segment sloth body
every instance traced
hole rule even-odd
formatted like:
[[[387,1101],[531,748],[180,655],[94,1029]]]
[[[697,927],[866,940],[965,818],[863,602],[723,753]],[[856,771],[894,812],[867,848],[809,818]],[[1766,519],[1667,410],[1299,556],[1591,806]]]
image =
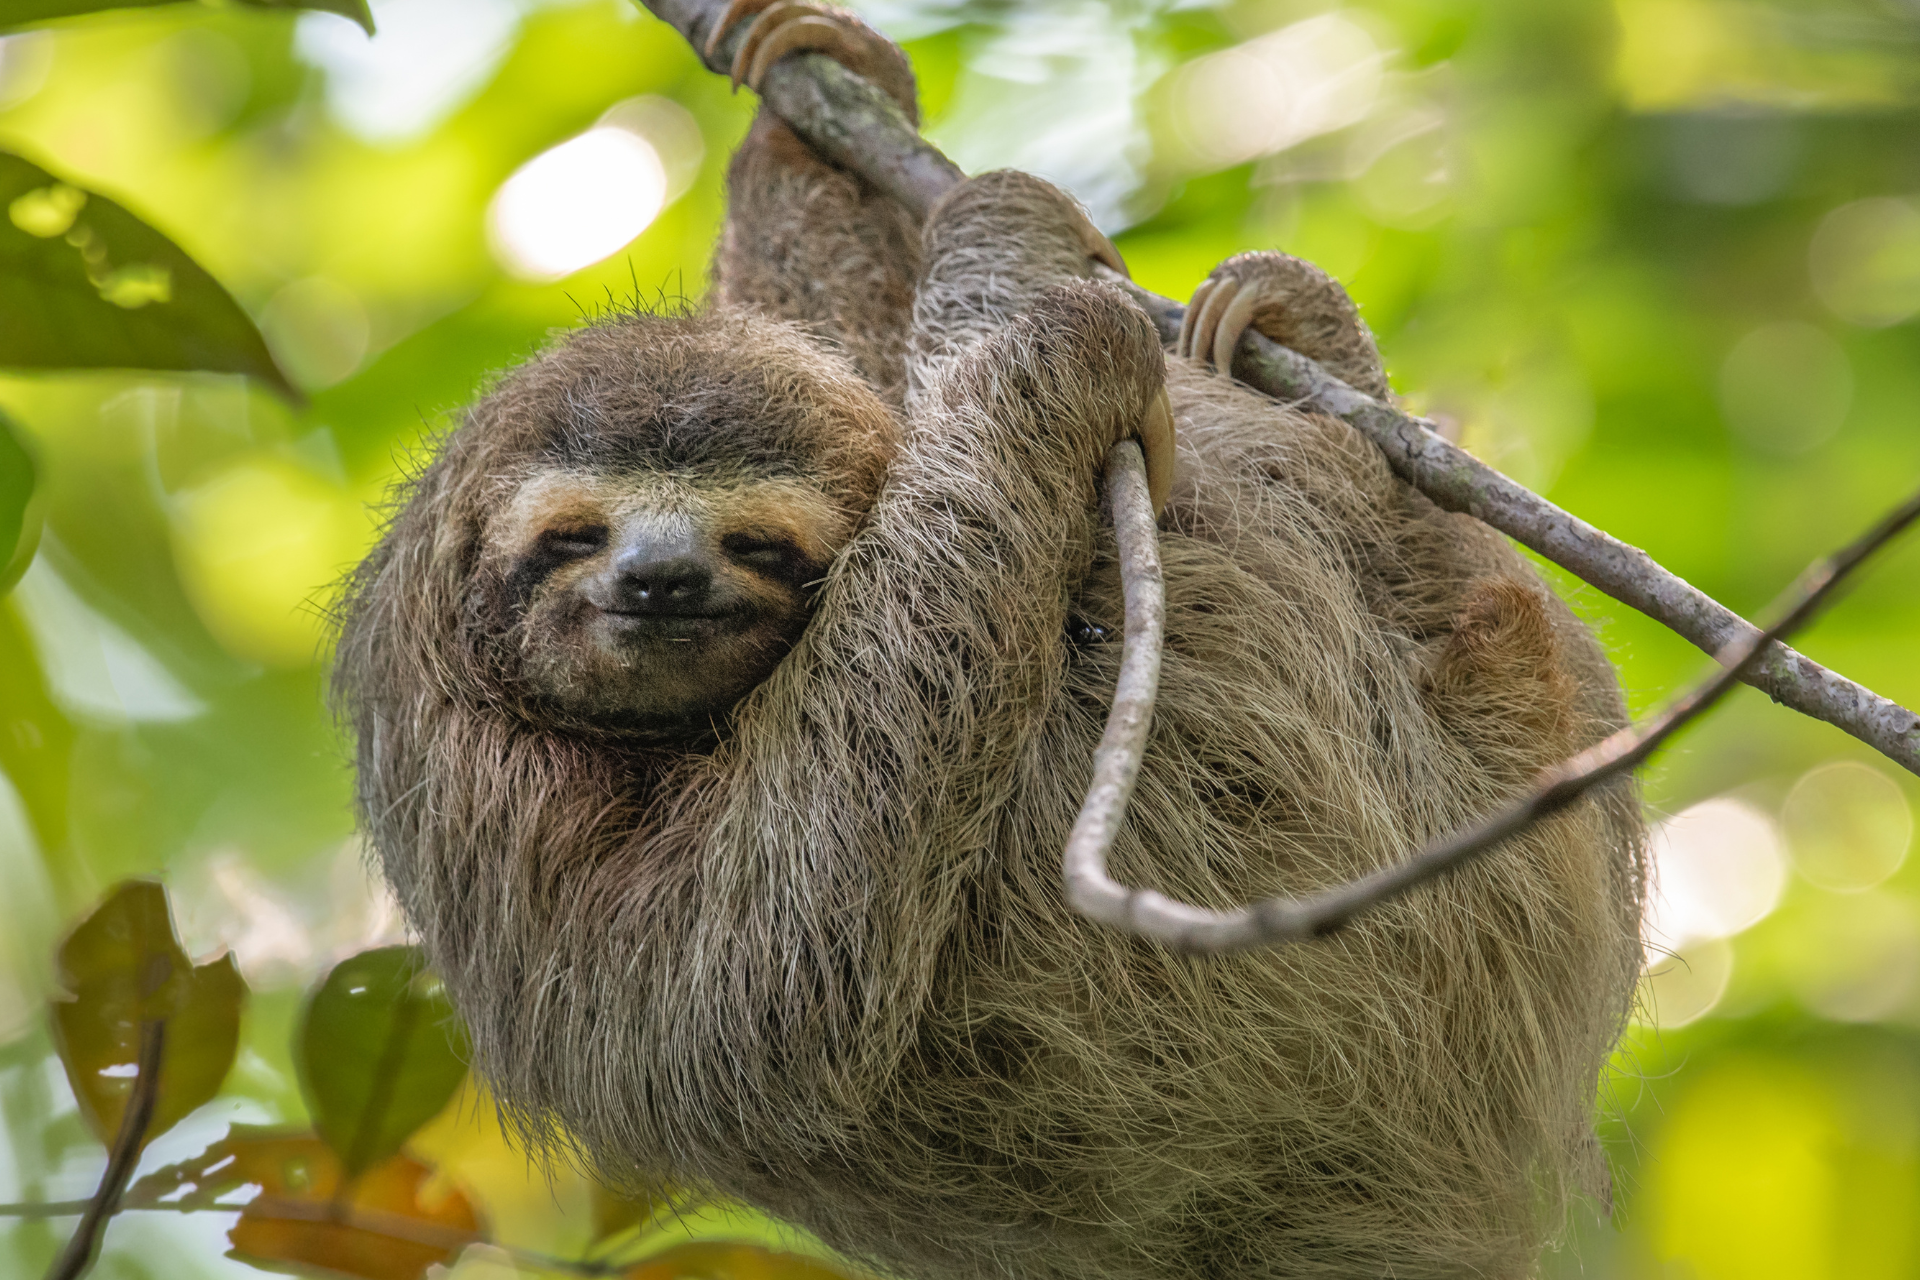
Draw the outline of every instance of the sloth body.
[[[712,311],[687,317],[627,316],[579,332],[505,379],[443,444],[352,586],[337,682],[359,742],[359,806],[374,849],[472,1032],[477,1069],[531,1136],[572,1144],[616,1184],[711,1187],[804,1226],[866,1264],[925,1280],[1526,1274],[1566,1193],[1596,1174],[1589,1109],[1635,980],[1642,834],[1631,794],[1603,793],[1315,944],[1222,958],[1188,958],[1083,922],[1065,906],[1059,864],[1118,672],[1123,610],[1112,537],[1096,500],[1099,463],[1167,387],[1180,431],[1172,500],[1162,521],[1168,634],[1159,702],[1139,784],[1111,860],[1120,879],[1213,906],[1327,886],[1386,863],[1486,810],[1622,720],[1612,672],[1588,634],[1495,534],[1412,493],[1344,423],[1284,407],[1160,346],[1146,317],[1092,272],[1081,215],[1046,184],[1012,173],[969,181],[922,227],[763,115],[735,160]],[[1373,347],[1339,290],[1309,272],[1299,308],[1254,320],[1369,390],[1386,390]]]

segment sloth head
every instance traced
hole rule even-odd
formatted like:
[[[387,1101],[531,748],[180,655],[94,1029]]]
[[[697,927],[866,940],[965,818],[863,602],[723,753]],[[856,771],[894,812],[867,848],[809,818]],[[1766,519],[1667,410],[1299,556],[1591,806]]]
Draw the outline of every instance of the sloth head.
[[[723,315],[694,318],[635,316],[581,330],[510,375],[472,408],[415,487],[385,546],[409,547],[408,522],[430,531],[434,566],[453,595],[466,684],[481,700],[550,727],[598,730],[643,742],[680,743],[713,736],[734,704],[770,674],[807,626],[813,591],[872,503],[897,436],[896,420],[849,367],[796,330],[752,316]],[[427,607],[409,625],[442,626]]]

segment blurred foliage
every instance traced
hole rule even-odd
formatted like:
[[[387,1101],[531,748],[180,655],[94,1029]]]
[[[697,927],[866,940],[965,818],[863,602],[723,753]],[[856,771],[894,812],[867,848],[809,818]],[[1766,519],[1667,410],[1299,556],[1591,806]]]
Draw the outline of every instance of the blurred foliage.
[[[113,202],[70,185],[23,159],[0,151],[0,202],[6,203],[10,223],[0,228],[0,362],[19,368],[128,367],[161,370],[234,372],[251,375],[291,392],[251,320],[210,276],[175,246]]]
[[[316,990],[306,1010],[296,1058],[302,1084],[312,1104],[315,1128],[337,1155],[348,1178],[394,1155],[411,1135],[446,1106],[466,1075],[466,1051],[453,1009],[439,981],[424,970],[424,961],[415,947],[395,946],[364,951],[339,963]]]
[[[0,558],[0,593],[10,588],[24,570],[37,546],[38,520],[32,501],[36,485],[36,470],[33,459],[11,421],[0,413]]]
[[[97,0],[0,0],[0,31],[41,23],[50,19],[71,17],[109,10],[175,3],[177,0],[111,0],[107,4]],[[338,14],[356,21],[370,36],[374,31],[373,20],[365,0],[239,0],[240,3],[263,9],[309,9]]]
[[[148,1022],[164,1022],[168,1031],[160,1061],[158,1095],[143,1141],[151,1141],[216,1095],[234,1060],[246,988],[230,953],[196,967],[180,949],[162,887],[154,881],[132,881],[122,886],[72,932],[58,953],[61,994],[52,1005],[52,1037],[83,1117],[101,1142],[110,1144],[120,1130],[138,1068],[141,1025]]]
[[[178,953],[151,910],[142,945],[171,967],[226,951],[253,994],[220,1092],[156,1140],[145,1159],[182,1207],[258,1188],[245,1213],[128,1212],[107,1233],[101,1276],[255,1275],[219,1253],[366,1275],[393,1253],[312,1212],[339,1198],[417,1226],[406,1268],[459,1253],[455,1276],[509,1276],[536,1254],[651,1260],[644,1274],[768,1280],[834,1264],[807,1238],[725,1206],[622,1202],[563,1163],[529,1163],[471,1081],[445,1100],[451,1068],[375,1107],[378,1054],[442,1024],[410,968],[371,975],[413,1012],[311,989],[343,959],[403,940],[350,832],[348,756],[322,705],[324,618],[334,583],[370,544],[388,486],[484,379],[587,315],[699,297],[721,209],[720,173],[753,108],[626,0],[382,0],[373,41],[336,15],[181,3],[70,18],[0,39],[0,149],[34,167],[0,231],[0,269],[22,252],[61,253],[72,296],[118,321],[185,307],[197,262],[304,400],[276,394],[261,352],[221,373],[140,373],[152,360],[84,357],[132,330],[81,324],[63,372],[0,347],[0,540],[34,557],[0,612],[0,1201],[86,1196],[102,1161],[86,1070],[67,1080],[44,1009],[84,1004],[94,956],[54,956],[62,935],[125,877],[161,876],[178,912]],[[1229,253],[1273,245],[1315,260],[1347,283],[1380,338],[1399,391],[1486,458],[1745,613],[1759,610],[1810,557],[1851,537],[1920,475],[1920,10],[1907,0],[1312,0],[877,1],[859,6],[914,57],[932,137],[972,170],[1011,163],[1046,173],[1083,196],[1144,284],[1179,298]],[[1667,754],[1643,784],[1660,838],[1669,883],[1743,911],[1671,910],[1638,1022],[1603,1101],[1616,1200],[1610,1220],[1583,1215],[1548,1274],[1632,1277],[1900,1277],[1920,1272],[1920,879],[1911,851],[1918,786],[1845,736],[1743,692]],[[667,175],[663,208],[623,250],[554,282],[517,277],[490,202],[523,163],[597,126],[639,130]],[[1882,559],[1800,647],[1906,705],[1920,704],[1920,544]],[[1636,710],[1697,673],[1701,655],[1652,623],[1553,573],[1611,645]],[[0,1224],[0,1274],[39,1274],[71,1221]],[[170,300],[130,309],[100,295],[111,271],[139,261],[167,265]],[[70,206],[107,248],[99,264],[47,226]],[[0,30],[52,10],[0,4]],[[0,334],[24,322],[13,301],[0,302]],[[352,1030],[313,1038],[322,1015]]]

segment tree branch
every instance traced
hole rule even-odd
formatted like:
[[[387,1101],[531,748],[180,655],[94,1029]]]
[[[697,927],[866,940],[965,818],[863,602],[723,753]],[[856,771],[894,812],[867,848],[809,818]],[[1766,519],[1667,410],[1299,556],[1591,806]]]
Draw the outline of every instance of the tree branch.
[[[136,1077],[98,1189],[88,1202],[68,1244],[47,1273],[46,1280],[75,1280],[84,1275],[94,1262],[107,1221],[115,1213],[135,1167],[157,1103],[160,1071],[166,1031],[165,1020],[149,1020],[141,1023]]]
[[[1711,655],[1759,634],[1750,625],[1640,551],[1596,529],[1520,486],[1430,430],[1426,423],[1350,388],[1315,363],[1249,328],[1236,351],[1233,373],[1273,397],[1342,418],[1383,450],[1396,474],[1446,510],[1469,513],[1614,598],[1661,623]],[[830,160],[858,174],[920,215],[966,175],[919,135],[888,96],[822,54],[800,53],[783,58],[768,70],[762,84],[762,100]],[[1779,644],[1772,644],[1742,678],[1778,702],[1843,730],[1920,775],[1920,716]],[[727,0],[642,0],[700,51]],[[1178,332],[1183,306],[1129,284],[1167,341]],[[710,68],[723,73],[752,25],[743,21],[704,59]]]
[[[1621,730],[1595,746],[1539,774],[1533,791],[1469,829],[1450,834],[1397,864],[1307,898],[1274,897],[1233,910],[1214,911],[1170,899],[1152,890],[1126,888],[1109,877],[1104,860],[1137,774],[1158,666],[1162,604],[1161,583],[1151,524],[1137,518],[1144,505],[1144,473],[1138,450],[1129,441],[1111,454],[1110,495],[1123,563],[1138,567],[1126,583],[1126,618],[1121,685],[1136,662],[1143,668],[1134,678],[1147,688],[1146,713],[1117,699],[1095,758],[1095,782],[1067,845],[1064,868],[1070,903],[1087,917],[1191,953],[1224,953],[1311,939],[1337,930],[1358,914],[1485,852],[1542,819],[1572,804],[1592,788],[1634,769],[1747,675],[1767,647],[1809,621],[1852,571],[1920,516],[1920,491],[1847,548],[1812,565],[1798,580],[1792,604],[1772,627],[1740,642],[1723,657],[1724,668],[1644,724]]]

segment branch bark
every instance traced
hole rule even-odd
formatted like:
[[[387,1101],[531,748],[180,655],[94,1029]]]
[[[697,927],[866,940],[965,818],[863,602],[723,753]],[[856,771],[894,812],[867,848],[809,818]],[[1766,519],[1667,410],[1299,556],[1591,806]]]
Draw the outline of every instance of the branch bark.
[[[1065,850],[1064,873],[1069,900],[1078,912],[1095,920],[1188,953],[1220,954],[1313,939],[1342,928],[1352,917],[1470,860],[1574,802],[1595,787],[1638,767],[1679,730],[1710,708],[1754,667],[1768,647],[1810,620],[1852,571],[1920,517],[1919,491],[1859,539],[1801,574],[1781,619],[1724,655],[1722,669],[1644,724],[1630,727],[1540,774],[1532,791],[1473,826],[1449,834],[1401,862],[1306,898],[1275,897],[1227,911],[1211,910],[1117,883],[1107,872],[1106,855],[1131,791],[1144,747],[1147,717],[1117,698],[1095,759],[1095,781]],[[1144,474],[1138,451],[1130,442],[1116,447],[1109,462],[1111,501],[1126,579],[1126,617],[1121,686],[1132,680],[1145,688],[1149,716],[1159,662],[1162,586],[1150,519],[1143,526]]]
[[[47,1273],[46,1280],[76,1280],[87,1272],[95,1260],[106,1224],[116,1211],[134,1170],[158,1100],[159,1078],[166,1034],[165,1020],[142,1022],[137,1060],[137,1074],[99,1186],[87,1205],[64,1250]]]
[[[1445,509],[1471,514],[1619,601],[1647,615],[1713,656],[1760,635],[1751,625],[1638,550],[1606,534],[1512,481],[1436,434],[1421,420],[1351,389],[1313,362],[1249,329],[1236,350],[1232,373],[1267,394],[1343,419],[1380,447],[1398,476]],[[762,100],[827,157],[923,215],[937,198],[966,175],[920,136],[887,95],[819,53],[799,53],[775,62],[762,81]],[[1776,642],[1741,677],[1775,701],[1848,732],[1913,773],[1920,774],[1920,716]],[[646,7],[702,50],[727,0],[642,0]],[[1129,283],[1132,292],[1169,342],[1178,330],[1185,307]],[[742,22],[704,59],[711,70],[724,73],[752,24]]]

